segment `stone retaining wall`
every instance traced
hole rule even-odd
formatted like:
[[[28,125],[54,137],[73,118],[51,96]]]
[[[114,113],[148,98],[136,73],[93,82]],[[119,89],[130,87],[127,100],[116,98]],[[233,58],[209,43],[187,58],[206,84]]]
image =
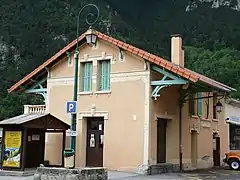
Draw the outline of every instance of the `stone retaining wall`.
[[[107,180],[108,178],[108,174],[106,169],[104,168],[77,168],[73,169],[59,168],[53,168],[43,167],[39,167],[36,172],[34,176],[34,180],[77,180]]]
[[[160,174],[165,173],[175,173],[180,171],[180,168],[178,164],[174,164],[162,163],[164,164],[150,165],[148,172],[148,175]]]

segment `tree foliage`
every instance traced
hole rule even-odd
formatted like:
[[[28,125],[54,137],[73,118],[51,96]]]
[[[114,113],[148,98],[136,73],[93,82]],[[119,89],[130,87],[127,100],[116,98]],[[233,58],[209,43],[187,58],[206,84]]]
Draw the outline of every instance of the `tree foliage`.
[[[240,51],[234,50],[235,49],[226,48],[214,51],[207,50],[203,48],[190,47],[186,47],[186,54],[185,52],[186,60],[186,64],[188,68],[195,71],[205,75],[216,80],[225,84],[229,85],[238,90],[238,92],[232,94],[233,98],[234,97],[240,98],[240,78],[239,80],[240,74]]]
[[[240,46],[240,23],[239,18],[240,12],[234,11],[229,8],[212,9],[206,2],[197,9],[191,12],[185,11],[188,0],[175,1],[167,0],[132,0],[125,3],[118,0],[83,0],[79,1],[73,0],[43,0],[39,1],[25,0],[20,1],[10,0],[2,0],[0,8],[0,19],[1,23],[0,34],[0,75],[1,79],[0,84],[0,120],[9,117],[22,113],[23,109],[22,105],[29,103],[42,103],[41,99],[29,95],[16,93],[8,94],[7,89],[21,78],[41,64],[74,39],[76,35],[76,17],[81,7],[87,3],[94,3],[98,5],[101,13],[98,23],[94,27],[101,31],[124,41],[130,43],[157,55],[170,59],[170,35],[176,33],[181,33],[184,38],[184,44],[186,47],[186,66],[196,71],[239,89],[240,81],[239,68],[240,60],[239,56]],[[88,27],[85,22],[85,15],[90,11],[87,9],[81,14],[80,21],[80,33],[84,32]],[[240,93],[235,93],[233,97],[240,97]]]

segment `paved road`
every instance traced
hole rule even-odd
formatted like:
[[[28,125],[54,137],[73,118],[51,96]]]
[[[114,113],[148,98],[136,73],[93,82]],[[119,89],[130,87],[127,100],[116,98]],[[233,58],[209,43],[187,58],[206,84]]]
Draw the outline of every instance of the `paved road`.
[[[212,179],[221,180],[240,180],[240,171],[236,171],[227,169],[213,169],[209,170],[198,170],[190,172],[182,173],[181,172],[181,176],[185,177],[186,178],[198,180],[214,180]]]
[[[201,170],[177,174],[167,174],[159,175],[145,176],[141,176],[131,173],[113,172],[109,172],[109,179],[112,180],[158,180],[156,179],[163,180],[215,180],[213,179],[220,180],[240,180],[240,171],[236,171],[220,169],[213,169],[209,170]],[[33,180],[33,177],[14,177],[0,176],[0,180]]]

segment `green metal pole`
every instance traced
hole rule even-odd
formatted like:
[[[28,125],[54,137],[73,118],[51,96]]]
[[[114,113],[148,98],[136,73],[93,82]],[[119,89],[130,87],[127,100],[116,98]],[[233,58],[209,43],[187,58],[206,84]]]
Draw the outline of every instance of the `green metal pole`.
[[[74,91],[73,100],[77,102],[78,83],[78,70],[79,54],[79,48],[78,43],[79,33],[78,35],[79,31],[79,17],[82,10],[81,10],[77,18],[77,28],[76,37],[77,35],[76,42],[77,40],[76,44],[75,57],[75,62],[74,85]],[[73,168],[75,168],[75,164],[76,150],[76,136],[71,136],[71,149],[74,150],[74,157]],[[76,131],[76,121],[77,113],[74,113],[73,115],[72,113],[71,129],[72,131]]]
[[[77,51],[75,61],[75,68],[74,83],[74,95],[73,100],[76,101],[77,101],[77,97],[78,85],[78,56],[79,56]],[[72,131],[76,131],[76,118],[77,114],[75,113],[76,114],[72,114],[72,121],[71,128],[72,126]],[[76,144],[76,136],[72,136],[71,139],[71,147],[75,152],[76,146],[75,148]]]
[[[93,4],[87,4],[80,10],[78,15],[77,18],[77,24],[76,41],[75,59],[74,84],[74,93],[73,100],[77,102],[78,84],[78,75],[79,71],[78,67],[79,61],[79,46],[78,42],[79,34],[79,24],[80,16],[83,10],[84,9],[89,6],[95,7],[97,11],[97,17],[95,21],[91,22],[89,22],[88,17],[93,16],[93,15],[94,14],[90,13],[86,16],[86,22],[88,25],[92,25],[95,24],[99,16],[99,10],[97,6]],[[73,169],[75,166],[76,148],[76,136],[71,136],[71,149],[74,150],[74,160]],[[72,131],[76,131],[76,119],[77,115],[75,112],[73,115],[72,113],[71,129]]]

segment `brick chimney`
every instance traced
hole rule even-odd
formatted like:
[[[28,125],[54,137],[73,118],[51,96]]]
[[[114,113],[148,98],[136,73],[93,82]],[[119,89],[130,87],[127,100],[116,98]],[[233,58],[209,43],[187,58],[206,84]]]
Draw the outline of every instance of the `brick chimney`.
[[[184,50],[182,46],[182,38],[180,34],[175,34],[171,36],[171,62],[177,65],[184,67]]]

